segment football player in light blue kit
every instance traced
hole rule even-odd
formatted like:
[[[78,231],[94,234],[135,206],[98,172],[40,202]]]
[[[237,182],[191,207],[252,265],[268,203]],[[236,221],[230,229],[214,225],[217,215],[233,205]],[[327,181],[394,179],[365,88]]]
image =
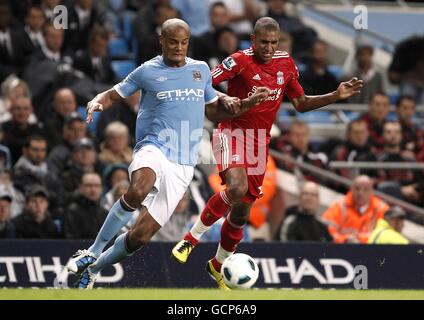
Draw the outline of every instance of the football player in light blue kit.
[[[129,167],[131,182],[129,189],[112,207],[92,246],[85,250],[79,250],[68,262],[67,269],[79,275],[78,287],[82,289],[92,289],[96,275],[104,268],[128,257],[148,242],[153,235],[167,222],[192,179],[202,132],[205,110],[207,116],[212,120],[239,115],[253,105],[266,99],[269,92],[265,89],[257,91],[252,97],[242,100],[217,92],[212,88],[210,70],[206,63],[186,57],[190,34],[188,25],[184,21],[177,19],[170,19],[163,24],[160,39],[163,54],[143,64],[127,76],[123,81],[107,91],[98,94],[87,106],[87,121],[91,122],[93,112],[102,110],[110,106],[112,102],[129,96],[141,89],[140,109],[137,117],[136,130],[136,145],[134,149],[133,160]],[[117,237],[113,245],[103,253],[105,246],[131,218],[134,211],[140,208],[140,215],[131,230]],[[224,109],[218,107],[218,99],[223,103]]]

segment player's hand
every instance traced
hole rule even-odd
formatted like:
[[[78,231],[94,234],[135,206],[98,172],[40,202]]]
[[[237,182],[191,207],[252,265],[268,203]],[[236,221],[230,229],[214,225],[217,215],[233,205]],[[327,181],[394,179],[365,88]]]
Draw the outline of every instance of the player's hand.
[[[259,104],[263,102],[267,99],[269,94],[270,94],[270,90],[268,88],[264,87],[258,87],[253,94],[249,98],[249,105],[255,105]]]
[[[240,113],[241,105],[241,100],[237,97],[231,97],[227,95],[224,95],[220,100],[226,110],[231,114],[237,114],[239,111]]]
[[[88,102],[86,110],[87,110],[87,113],[86,122],[89,123],[93,121],[93,112],[102,112],[103,110],[103,105],[93,100],[89,101],[91,102]]]
[[[359,79],[355,77],[350,80],[346,82],[341,82],[337,90],[337,94],[339,99],[342,100],[346,99],[356,94],[360,93],[360,91],[363,86],[363,80],[359,80]]]

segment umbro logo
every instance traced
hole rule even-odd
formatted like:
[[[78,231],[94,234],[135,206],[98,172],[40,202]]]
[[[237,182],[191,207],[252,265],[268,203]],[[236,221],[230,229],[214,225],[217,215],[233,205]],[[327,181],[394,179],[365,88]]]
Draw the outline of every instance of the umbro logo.
[[[154,80],[161,82],[163,82],[169,79],[163,76],[161,76],[157,78]]]
[[[260,81],[261,79],[260,75],[258,74],[257,74],[251,78],[254,80],[256,80]]]

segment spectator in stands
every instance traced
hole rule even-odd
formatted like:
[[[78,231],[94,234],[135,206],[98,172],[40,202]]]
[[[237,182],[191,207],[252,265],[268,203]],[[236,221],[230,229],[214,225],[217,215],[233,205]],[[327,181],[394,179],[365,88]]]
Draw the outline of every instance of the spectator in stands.
[[[85,173],[82,177],[81,182],[77,191],[74,195],[72,201],[67,208],[65,212],[64,223],[64,232],[66,238],[75,239],[91,239],[95,238],[99,229],[102,225],[108,212],[99,204],[102,192],[102,185],[100,176],[95,173]]]
[[[12,172],[9,170],[0,170],[0,193],[7,194],[11,196],[13,200],[12,203],[12,207],[11,218],[16,217],[22,213],[25,202],[24,194],[14,187],[12,180]]]
[[[171,3],[174,8],[178,10],[181,14],[181,18],[189,24],[190,28],[190,33],[194,36],[198,36],[202,34],[208,30],[210,26],[208,16],[208,2],[200,1],[173,0],[172,0]]]
[[[138,47],[143,49],[139,52],[138,62],[142,63],[152,58],[161,53],[161,47],[159,41],[160,26],[167,20],[173,18],[178,18],[179,14],[177,10],[169,4],[157,4],[154,8],[154,18],[152,25],[151,23],[149,32],[143,35],[137,32],[135,27],[135,35],[138,42]],[[138,18],[136,18],[133,25],[137,26]]]
[[[289,144],[284,144],[284,141],[277,142],[277,149],[283,153],[292,157],[299,162],[312,164],[318,167],[323,168],[327,166],[328,158],[326,154],[320,152],[316,153],[311,150],[309,145],[310,141],[310,133],[308,125],[302,121],[296,120],[291,123],[289,130],[289,137],[288,135]],[[308,173],[300,171],[294,164],[278,160],[277,162],[277,166],[282,169],[296,174],[305,175],[306,180],[316,181],[316,179]]]
[[[280,31],[279,43],[278,46],[277,50],[289,52],[287,53],[292,54],[293,46],[293,38],[289,33],[282,31]]]
[[[424,104],[424,36],[420,36],[415,36],[405,39],[396,46],[388,73],[390,81],[395,84],[399,84],[400,95],[409,95],[413,97],[417,104]]]
[[[369,133],[366,121],[358,119],[352,121],[348,124],[346,136],[346,142],[339,145],[332,152],[330,159],[332,161],[346,161],[353,162],[357,161],[372,162],[376,161],[376,156],[373,151],[372,146],[368,145]],[[357,170],[343,169],[335,169],[334,171],[338,174],[351,180],[353,177],[358,175]],[[371,177],[376,177],[377,174],[376,170],[366,170],[363,169],[359,170],[360,174],[365,174]]]
[[[104,164],[113,164],[124,163],[129,165],[132,160],[132,149],[129,145],[129,134],[128,129],[122,122],[116,121],[111,123],[106,127],[105,132],[105,141],[101,143],[100,147],[100,151],[99,158]]]
[[[324,94],[336,90],[338,86],[338,81],[333,74],[329,71],[327,66],[328,56],[328,47],[327,43],[321,40],[316,40],[312,46],[310,60],[305,70],[301,72],[300,79],[302,85],[305,90],[305,93],[314,95],[319,94]]]
[[[16,237],[19,238],[35,239],[36,238],[40,239],[53,238],[61,238],[60,226],[57,225],[52,219],[48,210],[49,206],[49,201],[48,199],[49,195],[46,189],[41,186],[35,185],[27,191],[26,196],[25,208],[21,215],[20,215],[12,221],[16,229]]]
[[[43,26],[45,23],[45,18],[41,7],[34,5],[28,6],[27,12],[25,18],[25,24],[24,28],[26,37],[31,43],[35,51],[39,51],[45,45],[42,30]]]
[[[192,57],[195,59],[209,61],[209,57],[215,53],[217,48],[216,41],[216,31],[222,28],[229,26],[229,20],[230,18],[228,10],[223,2],[219,1],[212,4],[209,9],[209,16],[211,25],[208,31],[202,34],[198,37],[192,37],[192,42],[191,46],[192,52]]]
[[[56,17],[58,13],[56,12],[55,11],[55,7],[61,4],[61,0],[42,0],[40,6],[47,21],[52,21],[54,17]]]
[[[311,28],[303,24],[303,23],[299,18],[288,15],[287,13],[285,0],[266,0],[267,10],[266,16],[273,18],[279,23],[281,30],[290,34],[293,40],[293,55],[295,59],[304,63],[307,61],[310,52],[313,44],[317,38],[316,32]]]
[[[22,154],[22,149],[29,136],[38,134],[42,135],[43,133],[41,124],[30,124],[29,119],[33,111],[31,100],[26,97],[20,97],[12,101],[10,112],[12,117],[11,120],[2,124],[4,135],[4,144],[10,149],[13,166]]]
[[[409,240],[402,235],[401,233],[404,226],[404,221],[406,217],[406,212],[401,208],[396,206],[391,208],[385,213],[384,218],[378,219],[376,227],[371,234],[368,240],[368,244],[409,244]]]
[[[96,129],[96,136],[98,141],[103,141],[105,129],[110,122],[117,121],[124,123],[127,127],[129,131],[130,135],[130,144],[134,147],[134,140],[135,126],[137,114],[139,107],[140,91],[137,92],[127,98],[123,99],[121,102],[115,103],[109,108],[104,111],[100,114]]]
[[[24,67],[28,61],[27,58],[34,51],[32,44],[25,36],[24,32],[19,28],[12,26],[13,18],[9,2],[2,0],[0,3],[0,83],[11,74],[14,74],[20,76]]]
[[[347,102],[352,103],[364,104],[368,104],[372,95],[376,92],[380,92],[384,91],[383,76],[380,72],[377,71],[373,64],[373,56],[374,50],[373,46],[366,44],[357,46],[355,58],[356,58],[356,67],[351,74],[345,75],[342,77],[350,80],[353,76],[364,81],[364,87],[362,88],[360,93],[356,95],[349,98]]]
[[[94,0],[76,0],[71,2],[67,5],[68,13],[68,27],[65,33],[65,44],[67,50],[73,50],[73,52],[87,48],[90,32],[96,24],[101,25],[107,24],[105,14],[99,8]]]
[[[53,23],[50,22],[45,24],[43,28],[44,44],[41,49],[41,52],[35,53],[32,59],[31,63],[39,63],[45,60],[47,60],[58,63],[61,62],[64,57],[62,53],[62,49],[64,42],[64,29],[55,28]],[[31,69],[29,66],[29,72]]]
[[[389,98],[386,93],[382,92],[375,92],[371,97],[370,101],[368,105],[368,112],[363,115],[359,118],[367,123],[367,124],[370,135],[369,139],[369,143],[374,147],[376,152],[378,152],[382,150],[384,144],[383,133],[383,126],[387,116],[390,110],[390,102]]]
[[[53,192],[55,196],[60,194],[61,185],[54,175],[49,170],[46,161],[45,162],[47,151],[47,142],[45,138],[41,136],[35,135],[29,137],[24,146],[22,151],[22,155],[14,166],[13,182],[16,188],[23,192],[24,192],[33,185],[41,185],[51,192]]]
[[[51,149],[62,142],[62,134],[65,123],[66,117],[71,116],[73,112],[77,111],[77,103],[75,95],[71,89],[67,88],[59,88],[55,93],[53,102],[52,111],[47,114],[44,121],[46,135],[48,139],[48,145],[49,149]]]
[[[82,138],[75,143],[71,156],[68,162],[67,167],[61,174],[61,179],[66,195],[67,196],[71,195],[79,186],[82,178],[85,173],[94,173],[92,172],[100,173],[102,169],[100,164],[97,160],[97,154],[94,143],[91,139],[87,138]]]
[[[16,234],[14,225],[11,221],[12,205],[12,200],[13,200],[12,196],[6,193],[0,192],[0,239],[13,238],[15,238]]]
[[[227,26],[223,28],[219,29],[215,32],[215,51],[210,53],[207,57],[208,57],[207,61],[211,68],[213,68],[222,62],[225,58],[234,53],[239,49],[239,42],[237,36],[233,30]]]
[[[177,241],[182,238],[189,228],[188,226],[192,217],[194,213],[190,211],[190,196],[189,192],[187,192],[180,201],[171,217],[164,227],[163,227],[153,236],[152,241],[164,241],[173,242]]]
[[[415,114],[416,108],[416,104],[413,98],[410,96],[401,95],[398,99],[396,105],[396,112],[399,123],[400,122],[402,129],[402,149],[409,152],[409,157],[415,158],[419,151],[424,149],[424,131],[419,125],[415,124],[413,118]]]
[[[290,206],[286,211],[286,217],[281,228],[279,238],[282,241],[304,241],[327,242],[332,242],[332,238],[327,229],[327,226],[318,219],[319,199],[319,188],[317,184],[313,182],[306,182],[300,189],[300,195],[299,193],[300,200],[299,205]]]
[[[20,79],[13,75],[11,75],[1,84],[2,98],[0,102],[0,124],[7,121],[11,119],[11,115],[10,110],[11,106],[17,98],[24,97],[31,98],[31,94],[28,86],[26,82]],[[33,113],[29,117],[28,123],[36,123],[37,119]]]
[[[65,122],[63,128],[62,143],[54,147],[49,154],[47,158],[48,167],[51,172],[55,175],[59,177],[65,167],[69,157],[70,157],[73,147],[77,140],[84,138],[87,134],[87,126],[84,120],[80,116],[77,112],[74,112],[65,118]]]
[[[113,188],[120,182],[123,181],[129,181],[128,166],[127,164],[119,163],[118,164],[114,164],[108,165],[104,168],[103,173],[103,191],[106,192],[110,191]]]
[[[0,170],[11,170],[12,168],[11,160],[11,156],[9,148],[0,143]],[[3,133],[0,125],[0,142],[2,141],[1,136]]]
[[[127,192],[130,184],[128,180],[122,180],[115,184],[114,187],[103,196],[100,202],[101,206],[107,211],[109,211],[117,200]]]
[[[382,218],[389,207],[385,202],[375,196],[373,192],[373,183],[370,177],[362,175],[355,178],[352,184],[351,189],[345,196],[332,204],[323,215],[323,219],[328,225],[329,232],[336,243],[366,243],[371,233],[374,229],[378,219]]]
[[[378,188],[382,191],[391,194],[391,195],[419,205],[422,201],[423,194],[421,192],[424,181],[422,175],[418,170],[402,169],[381,169],[379,172],[379,181]],[[382,152],[378,154],[377,161],[381,163],[388,162],[401,162],[405,164],[415,162],[415,159],[404,155],[401,145],[402,143],[402,137],[401,126],[398,121],[389,121],[384,124],[383,130],[384,148]]]
[[[109,31],[104,28],[96,25],[90,33],[87,49],[78,51],[75,56],[73,66],[77,69],[85,73],[85,75],[97,83],[110,84],[115,83],[115,75],[112,68],[110,58],[107,53],[109,37]]]
[[[253,26],[253,22],[255,22],[258,17],[259,13],[259,9],[256,0],[221,0],[225,5],[229,12],[230,20],[230,26],[241,38],[246,39],[252,32]]]

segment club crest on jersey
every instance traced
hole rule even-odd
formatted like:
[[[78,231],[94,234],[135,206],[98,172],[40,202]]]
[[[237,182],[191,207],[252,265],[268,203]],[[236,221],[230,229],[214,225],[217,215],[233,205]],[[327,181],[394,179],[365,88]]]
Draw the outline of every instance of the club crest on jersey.
[[[229,71],[231,71],[234,66],[236,66],[236,64],[235,60],[231,57],[228,57],[222,61],[222,64],[225,69]]]
[[[284,73],[282,71],[278,71],[277,74],[277,83],[278,85],[282,85],[284,82]]]
[[[197,81],[201,81],[202,78],[201,73],[200,71],[196,70],[194,70],[193,73],[193,79]]]

